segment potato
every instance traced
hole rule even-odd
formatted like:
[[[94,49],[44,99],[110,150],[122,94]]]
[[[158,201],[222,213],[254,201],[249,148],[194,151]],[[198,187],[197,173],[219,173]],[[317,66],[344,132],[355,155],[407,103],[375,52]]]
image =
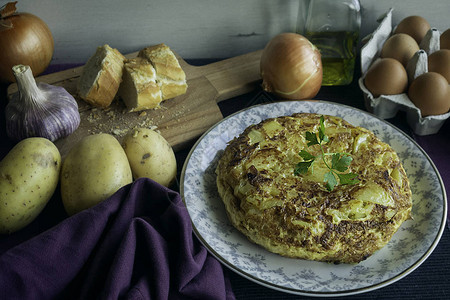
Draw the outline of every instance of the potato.
[[[59,151],[55,145],[49,140],[41,137],[32,137],[21,141],[13,147],[0,163],[0,234],[11,233],[16,231],[26,226],[34,220],[44,208],[54,193],[58,183],[61,166],[61,156]]]
[[[177,171],[177,165],[175,156],[172,148],[168,142],[158,133],[148,128],[137,128],[139,129],[134,129],[125,136],[122,145],[128,158],[132,170],[133,176],[135,179],[143,177],[147,177],[167,187],[173,182],[176,177]]]
[[[102,133],[85,137],[72,148],[63,162],[61,172],[61,191],[62,201],[67,214],[72,215],[97,204],[105,200],[122,187],[132,182],[132,176],[131,169],[124,151],[117,139],[111,135]]]

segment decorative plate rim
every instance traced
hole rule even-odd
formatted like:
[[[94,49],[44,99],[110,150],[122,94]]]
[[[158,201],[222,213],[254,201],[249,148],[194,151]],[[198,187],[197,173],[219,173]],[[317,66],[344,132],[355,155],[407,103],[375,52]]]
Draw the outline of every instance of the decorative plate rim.
[[[360,109],[343,104],[320,100],[302,100],[300,101],[285,101],[291,103],[299,102],[304,104],[307,103],[318,103],[345,108],[351,110],[365,114],[383,123],[404,137],[419,150],[423,157],[430,165],[436,176],[443,195],[443,201],[442,214],[439,229],[435,232],[435,236],[433,241],[425,252],[413,263],[403,271],[394,276],[381,281],[379,283],[358,288],[339,291],[325,291],[327,292],[301,290],[278,285],[258,277],[243,270],[225,258],[212,247],[204,238],[197,228],[192,217],[184,195],[186,170],[192,156],[203,139],[221,124],[226,121],[249,110],[263,108],[272,106],[283,102],[260,104],[254,105],[243,109],[229,115],[212,126],[205,132],[201,135],[192,147],[187,156],[181,172],[180,181],[180,194],[184,203],[188,210],[191,221],[194,234],[205,247],[215,258],[229,269],[246,278],[260,285],[276,290],[297,295],[321,297],[344,296],[359,294],[375,290],[391,284],[405,277],[419,267],[432,253],[441,239],[445,227],[447,215],[447,197],[444,184],[439,172],[432,160],[419,144],[411,137],[394,125],[377,116]]]

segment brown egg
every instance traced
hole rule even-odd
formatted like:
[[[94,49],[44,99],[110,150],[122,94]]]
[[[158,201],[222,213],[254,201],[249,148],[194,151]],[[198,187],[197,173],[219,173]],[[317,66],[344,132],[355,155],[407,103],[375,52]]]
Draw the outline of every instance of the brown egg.
[[[440,35],[440,49],[450,49],[450,28],[449,28]]]
[[[407,64],[416,52],[420,50],[419,46],[415,40],[410,36],[406,34],[402,33],[398,33],[393,35],[387,39],[382,48],[381,53],[381,58],[392,58],[397,60],[402,63],[405,68]]]
[[[397,26],[394,33],[404,33],[409,35],[414,38],[418,45],[420,43],[428,31],[431,27],[427,20],[420,16],[410,16],[403,19]]]
[[[450,90],[448,82],[443,76],[438,73],[432,72],[427,72],[414,79],[408,90],[408,95],[410,99],[421,111],[421,115],[424,117],[432,115],[438,115],[446,113],[450,110]]]
[[[432,53],[432,54],[428,56],[428,71],[432,72],[436,72],[444,76],[450,84],[450,50],[446,49],[442,49]]]
[[[397,60],[390,58],[382,58],[375,61],[368,70],[364,79],[364,83],[367,89],[371,92],[374,97],[378,97],[381,95],[391,95],[404,93],[407,89],[408,81],[407,73],[403,65]]]

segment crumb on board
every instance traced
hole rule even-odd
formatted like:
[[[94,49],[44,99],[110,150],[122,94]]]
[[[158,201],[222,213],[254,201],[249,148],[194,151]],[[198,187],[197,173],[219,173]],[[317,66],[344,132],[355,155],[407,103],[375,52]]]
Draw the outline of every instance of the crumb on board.
[[[158,126],[153,118],[145,111],[130,113],[123,107],[116,105],[107,109],[92,108],[79,113],[84,115],[84,119],[90,123],[88,131],[88,134],[108,133],[119,137],[123,137],[131,130],[139,127],[148,128],[157,131]],[[160,118],[164,118],[164,114]]]

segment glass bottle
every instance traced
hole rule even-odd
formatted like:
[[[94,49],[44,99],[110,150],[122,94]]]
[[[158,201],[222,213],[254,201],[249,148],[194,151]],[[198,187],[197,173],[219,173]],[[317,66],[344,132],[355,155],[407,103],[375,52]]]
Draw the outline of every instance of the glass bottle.
[[[322,85],[326,86],[339,85],[346,85],[352,82],[354,72],[361,21],[360,4],[358,0],[300,0],[298,20],[297,32],[309,39],[321,52],[323,68],[323,80]]]

